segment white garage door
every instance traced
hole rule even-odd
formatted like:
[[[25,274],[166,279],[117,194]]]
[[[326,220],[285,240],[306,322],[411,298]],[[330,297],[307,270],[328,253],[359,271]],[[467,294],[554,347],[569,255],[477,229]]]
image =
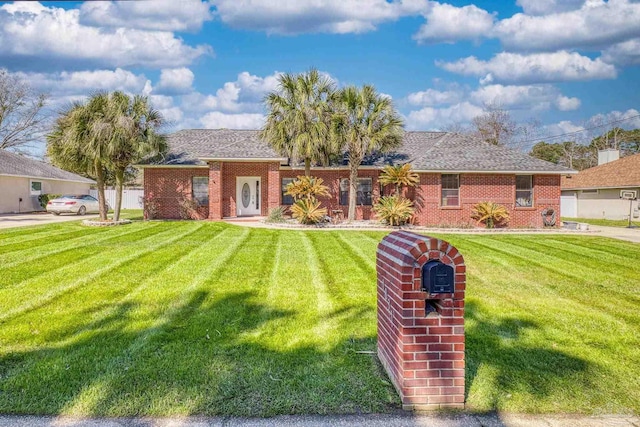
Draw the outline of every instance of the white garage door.
[[[578,216],[577,207],[577,192],[562,192],[561,197],[561,215],[564,217],[575,218]]]

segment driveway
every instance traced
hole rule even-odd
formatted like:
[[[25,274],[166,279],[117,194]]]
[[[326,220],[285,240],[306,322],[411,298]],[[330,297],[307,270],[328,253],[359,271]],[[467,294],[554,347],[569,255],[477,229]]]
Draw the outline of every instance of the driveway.
[[[77,221],[81,219],[92,218],[98,217],[98,214],[91,214],[83,216],[78,216],[74,214],[62,214],[58,216],[44,212],[40,212],[36,213],[14,214],[0,214],[0,229],[16,227],[39,225],[52,223],[72,221]]]
[[[613,227],[603,226],[589,225],[590,230],[598,231],[598,235],[605,237],[616,238],[614,239],[624,240],[636,243],[640,243],[640,228],[635,228]]]

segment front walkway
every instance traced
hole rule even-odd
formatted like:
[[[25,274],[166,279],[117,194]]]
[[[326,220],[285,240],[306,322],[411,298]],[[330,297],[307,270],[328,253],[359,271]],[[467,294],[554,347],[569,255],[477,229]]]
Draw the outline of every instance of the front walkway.
[[[463,413],[447,415],[418,415],[407,412],[400,412],[395,414],[386,414],[310,416],[282,416],[270,418],[243,418],[215,417],[211,418],[199,417],[147,418],[119,418],[83,419],[62,417],[8,416],[0,416],[0,427],[208,427],[353,427],[357,426],[370,427],[530,427],[640,427],[640,418],[636,416],[606,416],[584,417],[579,416],[496,414],[476,415]]]

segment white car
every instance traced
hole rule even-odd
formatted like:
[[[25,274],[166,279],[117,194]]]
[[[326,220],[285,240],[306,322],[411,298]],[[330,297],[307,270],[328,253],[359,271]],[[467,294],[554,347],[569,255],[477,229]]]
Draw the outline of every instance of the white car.
[[[55,215],[59,215],[61,213],[73,213],[79,215],[83,215],[92,212],[99,212],[99,203],[97,199],[89,195],[65,195],[58,198],[48,201],[46,209],[49,212]]]

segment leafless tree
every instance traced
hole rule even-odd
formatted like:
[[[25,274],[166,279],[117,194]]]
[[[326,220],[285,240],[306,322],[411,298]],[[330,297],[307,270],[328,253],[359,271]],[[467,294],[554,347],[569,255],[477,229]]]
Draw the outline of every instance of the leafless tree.
[[[518,127],[508,111],[503,109],[499,105],[491,104],[485,105],[483,113],[477,116],[472,120],[475,130],[480,138],[493,145],[506,146],[511,145],[518,131]]]
[[[12,149],[18,151],[22,149],[29,148],[31,144],[41,139],[44,131],[46,117],[42,112],[48,98],[48,94],[36,93],[27,82],[15,75],[10,74],[6,69],[0,69],[0,149]]]

